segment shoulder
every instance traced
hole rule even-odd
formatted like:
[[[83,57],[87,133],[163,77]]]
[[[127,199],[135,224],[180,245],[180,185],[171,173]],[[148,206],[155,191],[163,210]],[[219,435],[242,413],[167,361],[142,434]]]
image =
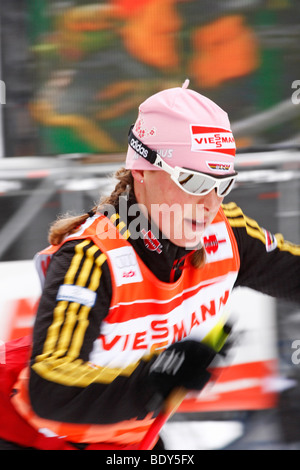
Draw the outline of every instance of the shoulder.
[[[235,234],[245,235],[254,239],[260,240],[264,245],[266,242],[268,232],[263,228],[259,224],[256,220],[246,215],[240,207],[234,202],[230,202],[230,203],[222,205],[222,209],[227,219]]]
[[[291,254],[296,256],[300,256],[300,246],[287,241],[281,233],[274,234],[265,228],[260,226],[258,222],[245,214],[241,208],[235,202],[231,202],[222,206],[223,211],[232,229],[240,247],[243,246],[243,247],[247,246],[253,249],[253,246],[262,246],[267,253],[276,252],[282,252]]]
[[[78,276],[84,277],[88,277],[95,269],[99,270],[103,270],[107,264],[107,259],[106,255],[102,253],[98,246],[90,239],[78,239],[65,242],[57,251],[53,256],[47,271],[47,277],[55,278],[65,276],[65,282],[68,276],[67,283],[73,283]]]
[[[87,239],[75,239],[67,241],[57,250],[53,257],[55,259],[61,258],[72,259],[75,255],[77,260],[82,259],[88,259],[95,260],[100,256],[98,255],[103,255],[102,258],[106,257],[101,251],[99,247],[90,239],[86,238]]]

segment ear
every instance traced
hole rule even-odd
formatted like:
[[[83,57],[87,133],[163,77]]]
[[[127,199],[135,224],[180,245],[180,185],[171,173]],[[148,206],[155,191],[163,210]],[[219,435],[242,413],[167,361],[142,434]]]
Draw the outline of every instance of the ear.
[[[133,177],[135,181],[141,183],[144,179],[144,170],[140,170],[132,169],[131,172]]]

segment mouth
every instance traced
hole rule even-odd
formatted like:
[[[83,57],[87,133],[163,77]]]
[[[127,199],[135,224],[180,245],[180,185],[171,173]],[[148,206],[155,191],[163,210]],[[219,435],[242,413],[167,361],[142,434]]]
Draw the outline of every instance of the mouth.
[[[206,226],[206,222],[203,220],[191,219],[185,218],[184,221],[186,223],[191,227],[193,231],[204,231],[204,230]]]

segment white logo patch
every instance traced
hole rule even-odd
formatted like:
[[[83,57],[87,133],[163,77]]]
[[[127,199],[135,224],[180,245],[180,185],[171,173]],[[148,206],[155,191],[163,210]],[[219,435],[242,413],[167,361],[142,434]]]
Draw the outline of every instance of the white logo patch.
[[[133,283],[138,282],[142,282],[143,279],[134,250],[131,246],[127,246],[111,250],[107,253],[111,261],[112,266],[117,286],[125,284]]]
[[[95,303],[97,295],[96,292],[84,287],[80,286],[64,284],[60,286],[57,295],[57,300],[62,301],[75,302],[89,307],[93,307]]]

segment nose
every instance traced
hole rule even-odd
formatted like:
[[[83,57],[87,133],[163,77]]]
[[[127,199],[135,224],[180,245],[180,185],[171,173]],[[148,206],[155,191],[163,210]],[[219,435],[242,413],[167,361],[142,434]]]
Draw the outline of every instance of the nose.
[[[209,211],[210,211],[214,210],[220,206],[224,198],[219,196],[218,197],[217,191],[216,189],[212,189],[207,195],[203,196],[198,196],[198,204],[202,204],[204,206],[204,210]]]

